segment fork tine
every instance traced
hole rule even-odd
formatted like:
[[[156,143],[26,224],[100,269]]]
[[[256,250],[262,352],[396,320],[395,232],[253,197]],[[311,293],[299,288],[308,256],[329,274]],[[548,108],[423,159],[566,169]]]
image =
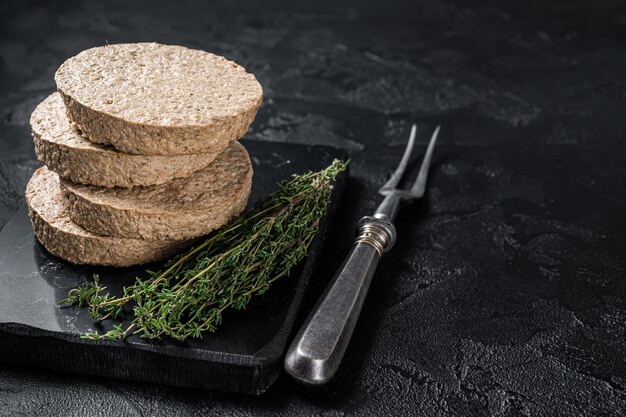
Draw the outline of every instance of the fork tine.
[[[395,171],[389,180],[381,187],[380,192],[387,191],[393,189],[397,186],[405,171],[410,158],[414,148],[417,128],[417,124],[413,124],[411,130],[409,140],[401,160]]]
[[[431,138],[426,152],[419,171],[417,178],[415,182],[411,188],[410,192],[418,197],[424,196],[425,188],[428,174],[435,145],[440,130],[440,126],[437,126]]]

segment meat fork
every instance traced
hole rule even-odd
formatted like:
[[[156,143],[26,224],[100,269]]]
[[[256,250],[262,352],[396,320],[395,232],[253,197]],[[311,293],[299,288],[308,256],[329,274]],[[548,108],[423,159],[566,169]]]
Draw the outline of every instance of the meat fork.
[[[413,124],[408,143],[399,165],[389,180],[378,191],[385,198],[372,216],[365,216],[358,222],[358,235],[350,252],[301,328],[289,348],[284,361],[284,367],[287,373],[300,382],[317,385],[326,383],[334,376],[344,355],[358,318],[369,287],[379,261],[383,254],[393,248],[396,238],[396,232],[393,222],[402,202],[419,199],[424,195],[429,168],[440,127],[436,128],[431,138],[415,181],[409,189],[398,188],[400,181],[404,175],[415,145],[416,125]]]

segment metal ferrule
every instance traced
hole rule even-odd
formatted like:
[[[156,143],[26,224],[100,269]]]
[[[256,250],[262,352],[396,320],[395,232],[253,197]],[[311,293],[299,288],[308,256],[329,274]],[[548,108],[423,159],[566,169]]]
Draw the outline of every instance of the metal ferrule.
[[[364,243],[370,245],[375,248],[380,256],[385,252],[391,249],[395,243],[396,237],[396,233],[394,225],[391,223],[382,219],[366,216],[359,221],[358,227],[359,233],[355,243]]]

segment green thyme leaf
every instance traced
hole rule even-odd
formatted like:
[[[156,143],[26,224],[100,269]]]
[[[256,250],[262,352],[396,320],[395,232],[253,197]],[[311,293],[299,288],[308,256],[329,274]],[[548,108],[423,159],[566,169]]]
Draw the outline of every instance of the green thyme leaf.
[[[214,332],[222,322],[222,313],[228,309],[245,309],[253,296],[265,293],[276,280],[287,275],[305,257],[319,227],[319,222],[328,209],[333,184],[338,175],[346,169],[348,163],[336,160],[323,171],[294,175],[290,181],[279,183],[279,191],[266,197],[256,204],[252,210],[207,237],[203,242],[165,262],[162,271],[146,271],[149,278],[144,280],[136,278],[135,283],[124,288],[122,295],[118,297],[104,292],[107,288],[100,285],[100,276],[94,275],[92,282],[71,290],[61,304],[76,304],[80,307],[87,307],[94,321],[119,320],[127,316],[133,317],[131,323],[124,329],[119,323],[105,333],[86,333],[82,337],[88,339],[124,339],[132,334],[149,339],[171,338],[183,341],[189,338],[202,338],[206,332]]]

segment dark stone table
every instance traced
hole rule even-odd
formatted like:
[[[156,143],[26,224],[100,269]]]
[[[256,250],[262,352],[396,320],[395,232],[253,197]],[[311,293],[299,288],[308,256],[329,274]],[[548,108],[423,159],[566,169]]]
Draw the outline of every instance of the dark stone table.
[[[86,48],[107,43],[146,41],[180,44],[224,54],[256,74],[265,90],[265,100],[249,137],[276,142],[277,153],[281,142],[321,143],[345,148],[352,154],[351,179],[316,292],[339,263],[351,244],[354,222],[377,205],[376,191],[399,159],[412,121],[419,123],[421,144],[437,122],[444,125],[427,198],[402,210],[398,222],[399,240],[396,249],[382,261],[346,359],[336,379],[323,388],[303,388],[284,376],[264,396],[256,397],[125,382],[0,365],[0,415],[140,415],[149,416],[208,415],[438,416],[487,415],[620,415],[626,408],[626,114],[626,8],[615,2],[482,1],[471,7],[460,1],[366,1],[254,2],[198,2],[178,0],[153,2],[22,1],[0,3],[0,224],[4,224],[23,201],[25,183],[36,166],[27,120],[35,105],[54,89],[53,73],[63,60]]]

